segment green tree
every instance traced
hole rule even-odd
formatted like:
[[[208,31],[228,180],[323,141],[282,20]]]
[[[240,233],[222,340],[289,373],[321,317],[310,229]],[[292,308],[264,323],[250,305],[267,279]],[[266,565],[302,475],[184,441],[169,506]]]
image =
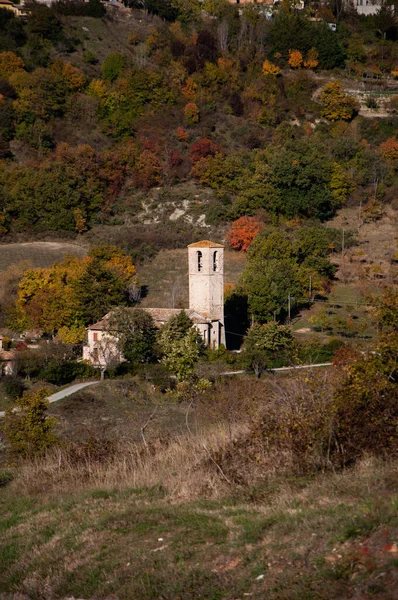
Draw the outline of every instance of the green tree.
[[[108,55],[104,61],[101,69],[103,78],[113,82],[119,76],[122,71],[124,67],[124,58],[119,52],[115,52]]]
[[[301,299],[303,292],[299,280],[298,267],[292,261],[271,259],[269,260],[249,262],[243,274],[242,281],[242,286],[244,291],[248,297],[248,304],[249,312],[255,320],[262,321],[268,321],[274,318],[286,314],[288,306],[288,297],[291,296],[291,307],[296,303],[295,298]]]
[[[176,376],[177,382],[185,381],[189,379],[194,375],[195,367],[200,355],[203,351],[203,343],[197,331],[192,322],[186,314],[185,311],[181,311],[178,315],[174,316],[160,329],[157,340],[161,355],[161,361],[166,367],[171,372]]]
[[[57,439],[53,433],[53,430],[56,420],[47,416],[47,411],[49,404],[47,399],[48,395],[48,390],[42,388],[34,392],[24,392],[22,397],[18,398],[15,405],[16,411],[8,409],[6,413],[4,428],[5,435],[12,452],[23,457],[31,457],[39,454],[43,454],[46,449],[57,442]]]
[[[295,342],[290,327],[281,325],[275,322],[271,322],[264,324],[260,324],[256,323],[252,325],[244,339],[244,355],[245,361],[254,371],[258,378],[262,371],[266,369],[272,359],[276,357],[285,361],[291,359],[295,346]]]
[[[124,357],[130,362],[135,363],[149,362],[153,360],[155,351],[154,348],[156,339],[157,329],[153,319],[150,314],[143,310],[135,308],[118,308],[112,312],[108,322],[108,332],[119,340],[119,348]]]

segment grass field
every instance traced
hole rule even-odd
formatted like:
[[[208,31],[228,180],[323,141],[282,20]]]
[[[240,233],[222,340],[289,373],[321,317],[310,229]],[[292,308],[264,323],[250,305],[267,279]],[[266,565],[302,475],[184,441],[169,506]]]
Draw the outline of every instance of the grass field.
[[[147,289],[147,294],[142,301],[143,307],[168,307],[173,308],[188,307],[189,284],[188,279],[188,258],[187,249],[178,249],[174,250],[163,250],[151,261],[141,266],[137,271],[141,282]],[[225,284],[236,284],[246,264],[246,255],[226,249],[224,255]]]
[[[12,265],[22,262],[29,263],[31,267],[46,267],[51,266],[54,262],[59,261],[67,254],[82,257],[87,254],[87,250],[83,247],[76,244],[60,242],[28,242],[24,243],[16,243],[0,245],[0,272],[7,270]]]
[[[48,485],[34,495],[21,488],[17,480],[2,490],[0,500],[0,581],[0,599],[85,598],[122,598],[128,600],[222,600],[238,600],[246,597],[259,600],[324,600],[372,599],[395,600],[398,592],[398,531],[396,483],[397,465],[377,463],[367,460],[353,470],[325,477],[321,475],[312,480],[273,478],[261,489],[226,494],[222,499],[174,499],[162,486],[117,488],[99,487],[73,492],[54,493]]]
[[[179,434],[186,431],[185,424],[185,408],[178,403],[166,402],[160,393],[155,393],[151,385],[132,377],[128,377],[123,379],[109,380],[75,394],[51,405],[49,413],[57,419],[56,433],[62,440],[75,442],[89,440],[124,440],[132,442],[141,442],[141,428],[158,405],[156,412],[146,432],[146,438],[150,441],[157,439]]]

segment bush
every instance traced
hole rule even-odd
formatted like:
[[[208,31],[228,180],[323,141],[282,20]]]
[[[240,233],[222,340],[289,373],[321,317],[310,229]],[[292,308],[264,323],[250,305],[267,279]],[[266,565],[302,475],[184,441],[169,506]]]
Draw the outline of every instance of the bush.
[[[57,442],[57,438],[53,435],[52,431],[56,419],[47,417],[47,410],[49,405],[48,398],[48,390],[42,388],[34,392],[24,392],[21,398],[17,399],[16,404],[17,412],[10,409],[6,412],[3,428],[4,434],[12,453],[21,456],[25,458],[43,454],[46,449]]]
[[[22,395],[26,388],[22,380],[15,376],[4,376],[2,383],[4,391],[10,398],[15,399]]]
[[[37,371],[36,378],[58,385],[65,385],[77,379],[89,378],[96,376],[96,371],[92,366],[82,362],[70,361],[65,362],[61,360],[51,359]]]

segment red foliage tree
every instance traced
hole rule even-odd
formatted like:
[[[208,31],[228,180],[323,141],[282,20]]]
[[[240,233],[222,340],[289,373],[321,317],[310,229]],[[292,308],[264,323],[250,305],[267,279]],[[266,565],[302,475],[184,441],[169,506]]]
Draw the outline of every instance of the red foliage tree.
[[[233,222],[231,227],[226,236],[227,241],[232,248],[242,251],[246,251],[254,239],[260,231],[262,227],[261,221],[255,217],[248,217],[244,216]]]
[[[220,146],[207,138],[203,138],[192,144],[190,151],[190,158],[193,165],[201,159],[210,156],[214,156],[218,153],[222,153],[222,150]]]

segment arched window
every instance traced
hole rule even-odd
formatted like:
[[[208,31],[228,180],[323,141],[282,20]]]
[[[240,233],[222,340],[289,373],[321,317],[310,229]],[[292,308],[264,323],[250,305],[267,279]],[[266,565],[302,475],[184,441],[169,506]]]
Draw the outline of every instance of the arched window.
[[[202,253],[203,252],[199,251],[197,253],[197,265],[198,271],[199,273],[202,269]]]
[[[218,270],[218,254],[216,250],[213,254],[213,270],[214,272]]]

